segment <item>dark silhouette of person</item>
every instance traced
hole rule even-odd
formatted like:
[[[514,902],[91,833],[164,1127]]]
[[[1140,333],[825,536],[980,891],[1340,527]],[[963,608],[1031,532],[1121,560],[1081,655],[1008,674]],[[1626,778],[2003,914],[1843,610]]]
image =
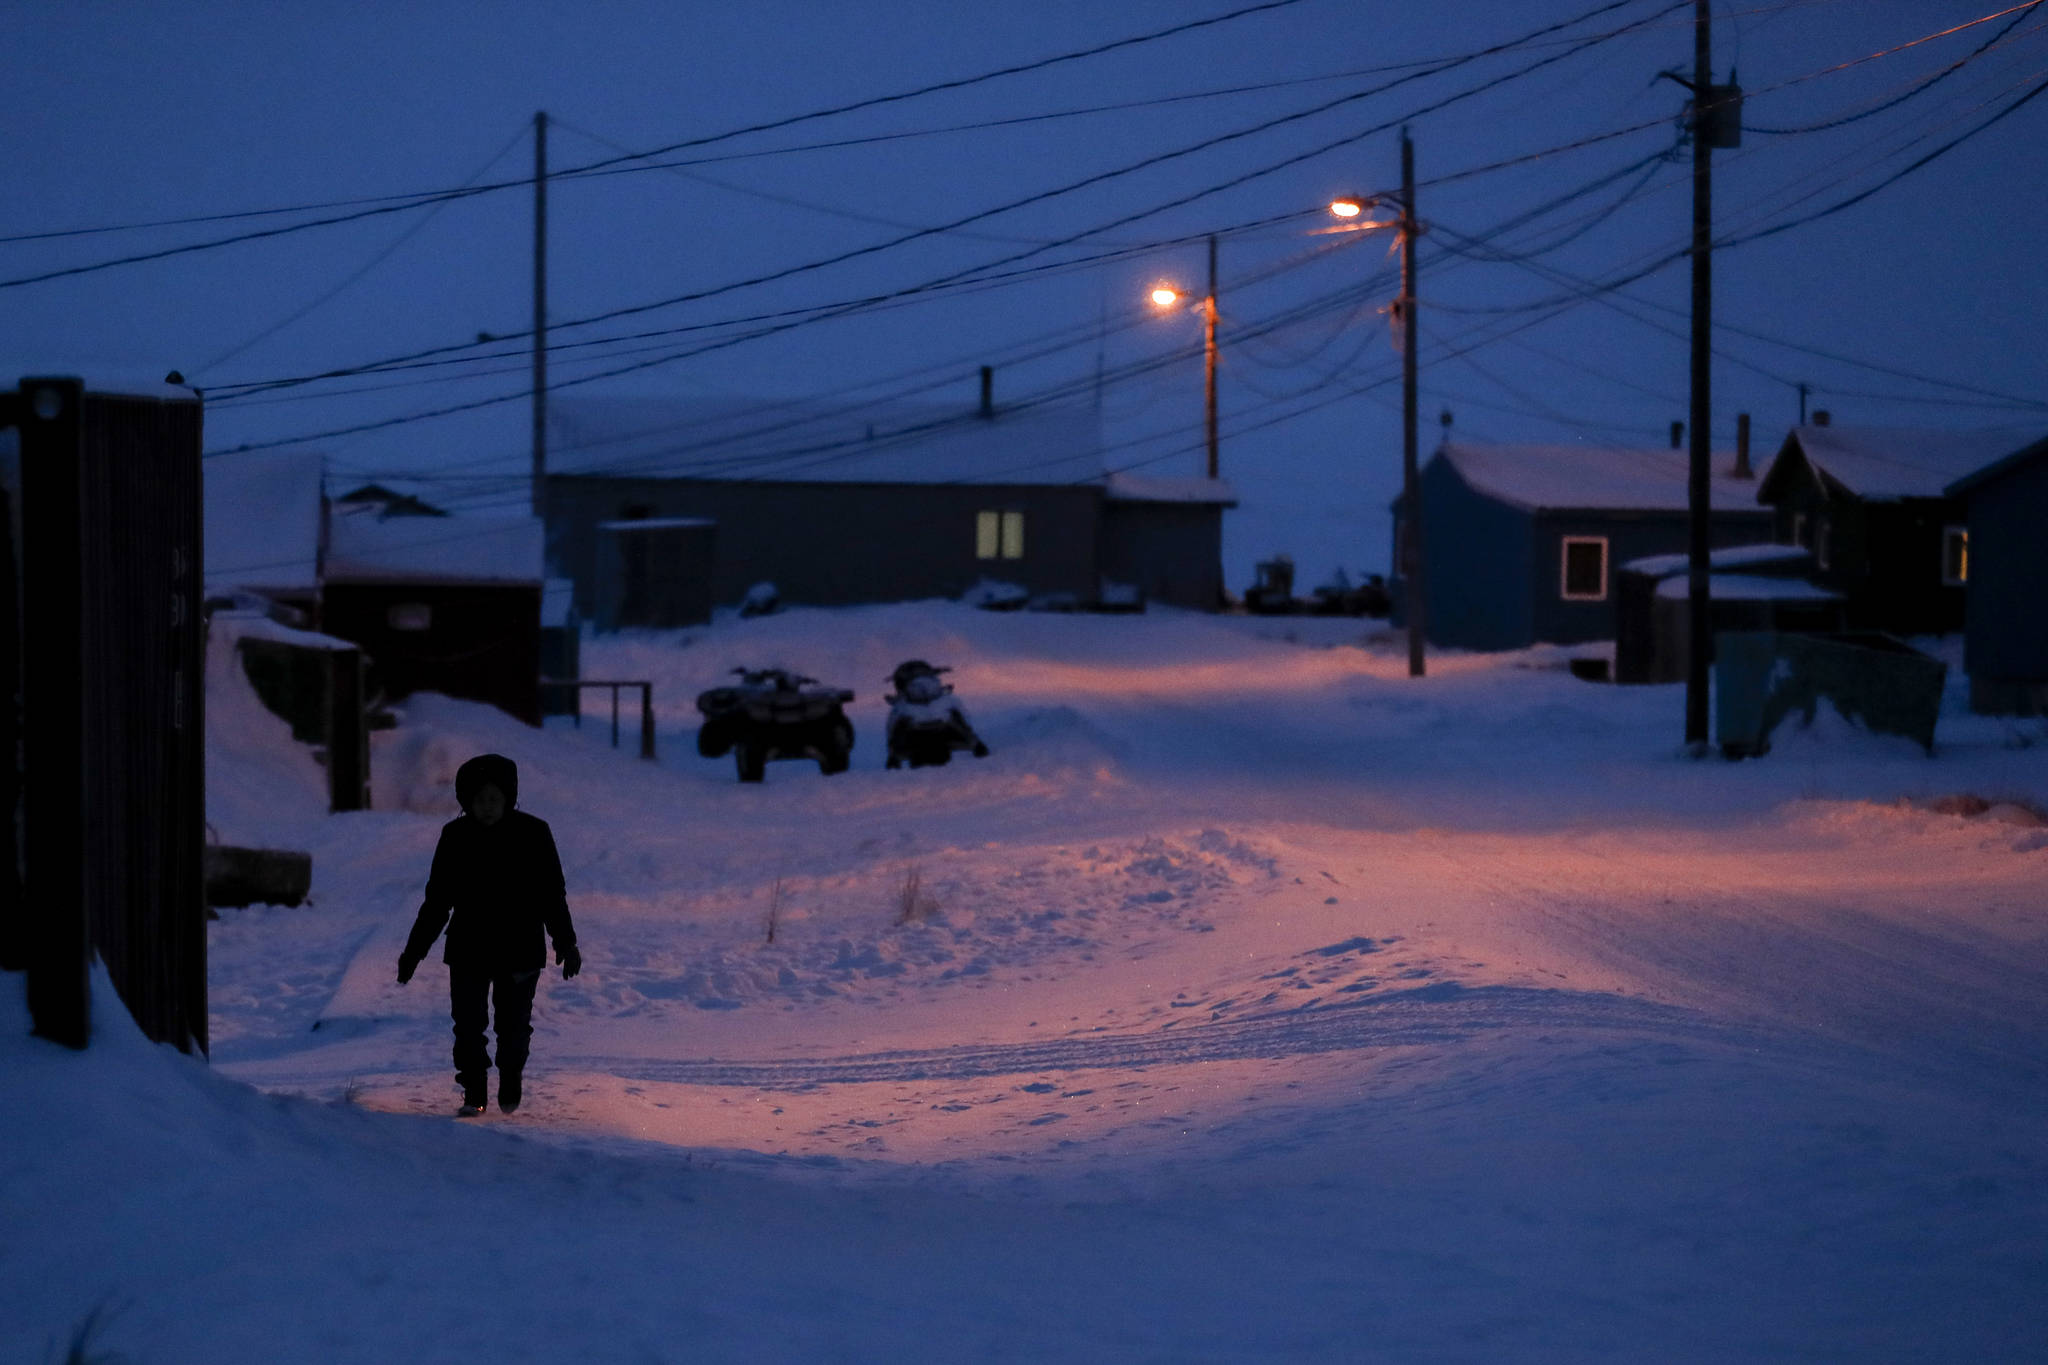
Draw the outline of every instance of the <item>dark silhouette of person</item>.
[[[531,1032],[531,1006],[546,959],[545,929],[565,978],[577,976],[581,963],[557,850],[547,822],[517,808],[517,765],[501,755],[484,754],[462,763],[455,778],[456,796],[465,813],[443,826],[418,914],[398,964],[397,982],[406,984],[445,926],[454,1038],[453,1061],[464,1098],[458,1115],[475,1116],[486,1109],[490,1055],[484,1042],[488,1006],[495,1002],[499,1109],[508,1115],[519,1107]]]

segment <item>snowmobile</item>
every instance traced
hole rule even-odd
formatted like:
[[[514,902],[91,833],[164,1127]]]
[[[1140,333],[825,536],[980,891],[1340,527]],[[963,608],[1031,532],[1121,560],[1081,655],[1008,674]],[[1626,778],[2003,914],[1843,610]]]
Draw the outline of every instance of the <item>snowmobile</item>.
[[[914,658],[899,665],[888,680],[895,690],[884,698],[889,705],[886,766],[890,768],[946,765],[956,750],[967,750],[977,757],[986,757],[990,750],[974,730],[951,686],[939,677],[949,670]]]
[[[774,759],[816,759],[821,773],[831,775],[848,769],[855,731],[843,708],[855,698],[852,690],[819,684],[815,679],[783,669],[735,669],[740,683],[712,688],[700,693],[695,704],[704,717],[696,739],[699,755],[714,758],[732,752],[740,782],[762,782],[767,761]]]

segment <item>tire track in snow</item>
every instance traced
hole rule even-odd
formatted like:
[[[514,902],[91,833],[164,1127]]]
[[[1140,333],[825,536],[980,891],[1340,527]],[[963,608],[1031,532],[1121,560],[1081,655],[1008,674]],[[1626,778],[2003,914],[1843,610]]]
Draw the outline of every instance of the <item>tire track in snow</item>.
[[[1560,1030],[1611,1032],[1686,1040],[1721,1039],[1732,1032],[1699,1014],[1654,1002],[1609,994],[1503,986],[1469,988],[1442,983],[1366,1001],[1261,1015],[1139,1034],[1087,1034],[1027,1042],[894,1051],[832,1058],[759,1061],[570,1055],[558,1058],[559,1067],[597,1071],[629,1080],[772,1089],[799,1089],[831,1084],[917,1081],[1310,1055],[1326,1052],[1454,1043],[1488,1032]]]

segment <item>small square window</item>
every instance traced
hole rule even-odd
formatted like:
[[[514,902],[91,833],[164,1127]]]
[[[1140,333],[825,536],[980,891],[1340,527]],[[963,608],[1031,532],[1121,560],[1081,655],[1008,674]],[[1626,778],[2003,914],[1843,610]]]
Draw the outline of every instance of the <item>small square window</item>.
[[[391,606],[387,613],[387,623],[392,630],[406,632],[422,632],[430,630],[432,625],[432,609],[429,603],[405,603]]]
[[[1022,559],[1024,552],[1024,518],[1020,511],[981,511],[976,514],[976,558],[981,559]]]
[[[1604,600],[1607,595],[1607,540],[1603,537],[1568,537],[1563,538],[1561,594],[1565,600]]]
[[[1944,527],[1942,581],[1946,586],[1962,586],[1967,583],[1969,567],[1969,535],[1966,527],[1958,526]]]

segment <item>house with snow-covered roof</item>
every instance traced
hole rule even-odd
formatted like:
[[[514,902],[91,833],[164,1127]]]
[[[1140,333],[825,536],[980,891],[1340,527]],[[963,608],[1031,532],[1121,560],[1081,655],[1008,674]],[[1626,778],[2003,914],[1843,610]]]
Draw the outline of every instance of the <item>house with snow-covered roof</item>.
[[[1492,650],[1609,639],[1616,637],[1616,565],[1685,551],[1687,547],[1689,454],[1684,450],[1591,444],[1498,444],[1448,438],[1425,462],[1419,474],[1427,637],[1436,645]],[[1709,540],[1714,548],[1770,542],[1771,514],[1758,506],[1742,452],[1714,455]],[[1405,622],[1406,531],[1400,497],[1391,506],[1394,519],[1393,591],[1396,623]]]
[[[1850,625],[1905,635],[1950,632],[1964,627],[1968,537],[1965,503],[1950,487],[2043,437],[2041,428],[1964,431],[1831,425],[1819,422],[1793,428],[1758,484],[1757,499],[1773,510],[1775,538],[1813,550],[1817,581],[1844,594]]]
[[[1161,602],[1209,609],[1222,601],[1221,517],[1236,497],[1222,481],[1105,468],[1097,415],[1087,407],[1037,404],[997,407],[985,393],[980,409],[782,401],[564,397],[551,404],[546,504],[551,562],[576,581],[578,610],[595,615],[600,594],[601,526],[630,519],[708,520],[716,524],[712,599],[735,604],[755,582],[773,581],[785,603],[835,604],[959,596],[985,579],[1089,603],[1120,586]]]

